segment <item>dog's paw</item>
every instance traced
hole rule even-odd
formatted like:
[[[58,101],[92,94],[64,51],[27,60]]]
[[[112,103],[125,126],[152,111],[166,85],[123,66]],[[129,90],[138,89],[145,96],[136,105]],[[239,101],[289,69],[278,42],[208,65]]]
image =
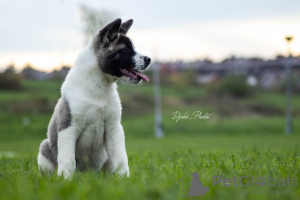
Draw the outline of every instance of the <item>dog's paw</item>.
[[[73,176],[73,171],[72,171],[68,169],[64,170],[60,169],[58,169],[57,174],[59,177],[62,176],[63,176],[65,180],[71,180]]]
[[[119,169],[117,173],[122,177],[130,177],[130,173],[129,168],[127,165],[126,167],[122,167],[124,168]]]

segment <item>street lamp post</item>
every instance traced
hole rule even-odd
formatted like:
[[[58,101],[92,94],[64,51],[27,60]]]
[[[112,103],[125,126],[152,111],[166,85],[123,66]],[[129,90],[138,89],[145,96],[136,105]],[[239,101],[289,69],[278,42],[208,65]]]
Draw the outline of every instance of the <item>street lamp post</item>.
[[[154,89],[154,96],[155,114],[155,136],[158,138],[162,138],[164,134],[162,126],[162,121],[161,104],[160,85],[160,79],[159,64],[157,63],[156,62],[153,66],[153,71]]]
[[[155,115],[155,134],[156,138],[162,138],[164,135],[164,133],[162,125],[162,116],[161,101],[160,82],[160,66],[157,62],[152,65],[153,73],[154,91],[154,97]],[[154,46],[153,51],[154,57],[156,61],[157,55],[157,50],[156,46]]]
[[[288,58],[286,64],[286,79],[287,77],[286,84],[286,125],[285,130],[287,135],[291,135],[293,130],[292,129],[292,109],[291,104],[292,104],[291,100],[292,94],[292,69],[290,61],[292,56],[291,52],[291,48],[290,45],[293,38],[292,36],[288,36],[284,38],[287,42],[288,50]]]

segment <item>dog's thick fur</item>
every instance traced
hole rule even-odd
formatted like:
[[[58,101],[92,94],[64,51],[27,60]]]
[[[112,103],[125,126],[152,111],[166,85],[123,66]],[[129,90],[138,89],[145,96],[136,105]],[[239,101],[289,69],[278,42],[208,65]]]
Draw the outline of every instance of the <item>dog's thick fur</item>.
[[[121,80],[132,84],[136,84],[140,83],[142,79],[148,81],[148,78],[136,70],[143,70],[147,68],[150,63],[150,58],[137,53],[134,49],[132,42],[126,35],[127,31],[131,26],[133,21],[129,20],[121,24],[121,20],[117,19],[107,25],[98,32],[86,47],[79,55],[74,65],[69,72],[62,86],[61,91],[62,97],[59,99],[48,127],[47,138],[41,143],[38,158],[38,164],[41,172],[52,173],[58,168],[57,172],[58,176],[63,175],[65,179],[70,179],[76,169],[83,170],[92,168],[97,170],[106,169],[113,173],[116,172],[122,175],[129,176],[128,160],[125,147],[124,132],[121,123],[121,105],[119,96],[117,90],[116,81]]]

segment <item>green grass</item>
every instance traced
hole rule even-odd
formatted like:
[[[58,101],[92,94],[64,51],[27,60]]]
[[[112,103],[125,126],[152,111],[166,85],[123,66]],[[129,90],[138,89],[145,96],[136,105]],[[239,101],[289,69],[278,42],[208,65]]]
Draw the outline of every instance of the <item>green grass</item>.
[[[148,85],[133,88],[123,84],[119,88],[124,108],[122,123],[126,136],[126,148],[128,153],[131,176],[127,178],[121,178],[117,176],[93,171],[77,172],[72,180],[67,182],[55,176],[39,176],[36,160],[39,144],[45,137],[54,104],[59,97],[59,89],[62,81],[24,81],[25,90],[16,92],[0,91],[0,200],[19,199],[26,200],[63,199],[182,199],[184,194],[180,178],[193,171],[197,171],[204,186],[208,186],[210,190],[204,197],[188,197],[192,199],[298,199],[300,195],[299,184],[295,187],[261,186],[256,185],[247,187],[237,186],[225,187],[222,183],[213,187],[213,176],[220,176],[224,178],[229,178],[246,176],[280,178],[297,178],[300,183],[300,132],[299,115],[294,118],[294,133],[290,136],[284,135],[284,115],[276,115],[269,117],[258,115],[246,115],[234,107],[230,107],[236,115],[232,117],[220,117],[207,95],[207,91],[203,88],[193,87],[183,90],[173,87],[162,87],[164,129],[165,137],[161,139],[155,139],[153,131],[154,124],[152,109],[153,88]],[[266,93],[259,91],[255,96],[237,100],[237,106],[246,107],[251,104],[262,105],[268,105],[284,110],[286,100],[282,94],[270,92]],[[190,115],[197,110],[213,114],[209,120],[180,120],[176,123],[171,114],[175,111],[186,112]],[[300,108],[299,96],[293,96],[294,109]],[[184,178],[186,185],[192,179],[189,175]],[[22,123],[29,119],[30,124]],[[138,102],[132,104],[132,99]],[[44,105],[48,109],[41,109]],[[229,106],[225,103],[222,107]],[[42,105],[35,109],[38,104]]]
[[[272,187],[266,186],[260,187],[256,185],[248,187],[235,186],[225,187],[220,184],[214,187],[212,183],[213,176],[220,176],[226,178],[240,177],[245,176],[281,178],[291,177],[300,180],[299,136],[246,136],[223,136],[217,138],[209,135],[204,137],[198,136],[192,137],[176,136],[160,140],[152,139],[127,139],[127,148],[131,174],[130,178],[121,178],[107,174],[90,171],[82,173],[77,172],[73,180],[66,182],[56,176],[42,177],[38,173],[35,156],[18,156],[14,158],[0,158],[0,199],[94,199],[98,198],[105,199],[181,199],[183,195],[181,177],[190,172],[197,171],[203,184],[211,189],[202,199],[298,199],[300,192],[299,187]],[[192,180],[188,175],[186,181]]]
[[[31,122],[29,126],[20,125],[22,117],[11,116],[11,120],[6,120],[7,135],[2,134],[0,142],[0,186],[0,199],[93,199],[97,198],[108,199],[183,199],[182,183],[178,180],[190,171],[197,171],[203,184],[211,189],[203,199],[296,199],[299,195],[299,187],[261,187],[257,186],[249,187],[225,187],[221,185],[213,186],[212,181],[214,176],[220,176],[228,178],[247,176],[280,178],[291,177],[300,179],[300,159],[299,152],[300,136],[297,132],[290,136],[286,136],[283,132],[283,120],[279,118],[264,119],[258,118],[226,119],[221,121],[214,119],[204,121],[184,120],[175,123],[171,116],[165,115],[165,137],[161,139],[153,139],[153,123],[152,116],[142,116],[138,118],[127,118],[122,121],[126,135],[126,145],[129,158],[131,178],[122,178],[92,171],[77,173],[72,181],[66,182],[54,175],[49,177],[41,177],[37,171],[36,157],[39,144],[44,137],[49,117],[48,115],[31,116]],[[294,127],[299,131],[299,124]],[[186,182],[192,178],[188,175]]]
[[[60,92],[59,88],[61,87],[62,81],[39,81],[25,80],[27,81],[23,81],[23,87],[24,89],[20,91],[1,91],[0,94],[1,94],[0,103],[20,101],[24,101],[33,100],[38,97],[41,97],[50,100],[57,100],[60,94]]]

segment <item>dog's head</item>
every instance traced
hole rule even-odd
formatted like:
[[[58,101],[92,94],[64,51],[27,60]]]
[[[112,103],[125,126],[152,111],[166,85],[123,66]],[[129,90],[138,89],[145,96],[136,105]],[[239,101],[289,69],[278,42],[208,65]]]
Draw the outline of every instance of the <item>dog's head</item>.
[[[97,59],[99,67],[102,71],[104,73],[115,78],[131,84],[139,84],[141,80],[148,81],[148,77],[140,72],[140,70],[146,70],[152,60],[149,57],[142,55],[136,52],[132,42],[126,34],[133,22],[131,19],[121,24],[121,19],[117,19],[112,22],[108,24],[99,31],[96,35],[93,40],[93,49]]]

